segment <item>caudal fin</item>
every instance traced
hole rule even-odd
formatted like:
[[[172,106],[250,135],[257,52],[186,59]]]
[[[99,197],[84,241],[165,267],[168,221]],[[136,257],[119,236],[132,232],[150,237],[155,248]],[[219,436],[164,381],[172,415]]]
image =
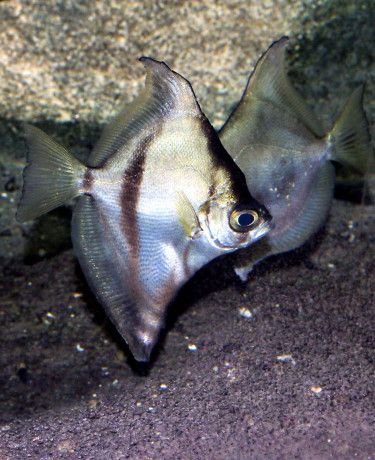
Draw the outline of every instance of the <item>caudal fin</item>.
[[[23,191],[17,212],[17,220],[22,222],[33,219],[47,212],[68,202],[74,198],[79,194],[79,189],[80,179],[84,174],[86,167],[64,148],[51,139],[49,136],[39,129],[30,125],[25,125],[26,144],[28,149],[27,158],[27,165],[24,170],[23,175]]]
[[[364,86],[362,85],[353,92],[346,104],[341,114],[330,133],[327,134],[327,139],[332,148],[330,159],[352,167],[363,174],[375,173],[375,159],[372,147],[368,124],[362,105]]]

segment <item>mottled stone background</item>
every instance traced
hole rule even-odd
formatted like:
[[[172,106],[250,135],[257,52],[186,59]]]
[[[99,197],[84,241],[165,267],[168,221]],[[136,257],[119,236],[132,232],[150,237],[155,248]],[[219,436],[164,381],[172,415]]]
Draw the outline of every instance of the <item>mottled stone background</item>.
[[[122,1],[118,0],[100,1],[59,1],[37,2],[28,0],[4,2],[2,6],[1,36],[0,41],[3,56],[1,69],[3,114],[7,118],[37,120],[72,121],[78,117],[84,122],[106,122],[114,114],[116,102],[131,100],[139,91],[144,79],[144,69],[137,59],[144,55],[165,61],[173,68],[191,81],[207,112],[214,116],[214,120],[223,120],[221,113],[215,115],[215,104],[221,107],[224,100],[229,104],[240,95],[248,74],[259,55],[280,34],[290,33],[293,20],[301,11],[301,3],[266,0],[262,5],[254,2],[230,1]],[[230,94],[237,87],[236,94]]]
[[[0,459],[48,458],[87,459],[157,458],[260,459],[366,459],[375,458],[374,364],[375,360],[374,205],[362,206],[349,201],[334,201],[332,215],[325,229],[304,250],[260,264],[246,285],[241,285],[224,259],[203,270],[183,291],[175,303],[167,331],[153,364],[144,370],[136,366],[90,294],[72,253],[69,234],[70,209],[60,209],[34,222],[19,226],[13,217],[20,194],[25,157],[21,121],[36,123],[77,155],[86,156],[104,125],[123,104],[138,95],[146,74],[138,58],[143,55],[163,60],[192,83],[203,109],[215,126],[219,127],[241,95],[255,62],[273,41],[284,35],[290,35],[290,75],[328,129],[353,89],[366,80],[365,105],[373,136],[375,116],[375,5],[373,1],[325,0],[188,1],[0,0],[0,280]]]
[[[137,59],[144,55],[162,60],[191,81],[205,111],[215,125],[225,120],[230,107],[240,97],[249,74],[260,55],[276,39],[286,34],[292,37],[291,51],[293,75],[303,86],[304,92],[314,105],[328,97],[335,100],[333,107],[339,106],[358,82],[368,81],[367,103],[372,113],[374,106],[374,88],[375,76],[373,47],[374,37],[374,4],[368,1],[305,1],[298,0],[232,1],[131,1],[109,0],[104,2],[95,0],[55,1],[9,0],[0,3],[0,43],[1,51],[0,74],[2,85],[0,96],[1,115],[6,119],[63,122],[103,123],[108,121],[116,111],[116,105],[121,101],[129,101],[138,93],[144,80],[144,69]]]

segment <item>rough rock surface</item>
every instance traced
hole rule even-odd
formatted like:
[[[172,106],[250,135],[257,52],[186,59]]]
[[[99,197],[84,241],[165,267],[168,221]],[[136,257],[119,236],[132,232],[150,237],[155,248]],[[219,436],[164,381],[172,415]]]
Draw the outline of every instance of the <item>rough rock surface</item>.
[[[375,350],[374,205],[361,205],[345,200],[335,201],[326,227],[301,250],[258,264],[247,284],[240,283],[232,272],[230,258],[217,260],[202,271],[183,289],[171,309],[167,331],[149,367],[137,366],[91,295],[72,252],[69,235],[70,209],[61,209],[23,226],[14,223],[14,212],[20,193],[24,152],[20,121],[25,120],[38,124],[76,154],[85,157],[104,125],[116,112],[121,102],[134,98],[144,81],[144,71],[137,58],[143,54],[164,60],[191,81],[206,114],[218,127],[242,92],[249,73],[258,58],[274,39],[291,34],[290,61],[292,77],[328,127],[352,89],[366,79],[365,107],[372,127],[375,119],[375,8],[369,1],[330,0],[315,2],[268,0],[260,2],[224,1],[63,1],[7,0],[0,2],[0,268],[0,459],[48,458],[85,459],[159,458],[258,459],[375,459]]]

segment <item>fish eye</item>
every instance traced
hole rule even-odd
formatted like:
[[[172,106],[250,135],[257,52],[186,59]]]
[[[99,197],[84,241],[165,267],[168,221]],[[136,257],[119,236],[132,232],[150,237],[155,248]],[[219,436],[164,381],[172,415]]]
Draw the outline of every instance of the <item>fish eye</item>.
[[[243,232],[249,231],[257,221],[258,221],[259,217],[257,212],[253,210],[242,210],[240,211],[236,210],[231,213],[230,219],[230,225],[233,230]]]

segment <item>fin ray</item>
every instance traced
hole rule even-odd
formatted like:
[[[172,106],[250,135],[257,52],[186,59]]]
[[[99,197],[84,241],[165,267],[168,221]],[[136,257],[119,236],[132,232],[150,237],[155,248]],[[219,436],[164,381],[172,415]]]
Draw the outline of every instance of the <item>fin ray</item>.
[[[179,220],[184,229],[186,237],[193,238],[202,230],[199,221],[198,217],[190,201],[186,195],[182,190],[176,193],[178,198],[176,204],[177,212],[179,216]]]
[[[179,74],[173,71],[163,62],[159,62],[149,58],[143,57],[139,60],[144,64],[147,70],[146,85],[140,95],[131,103],[126,105],[120,112],[105,128],[102,135],[89,157],[89,166],[99,167],[123,145],[128,142],[142,130],[154,126],[162,116],[166,114],[173,108],[174,113],[179,111],[199,117],[201,113],[193,90],[189,82]]]
[[[285,59],[285,52],[288,41],[288,37],[284,37],[273,43],[258,61],[248,81],[247,86],[239,103],[230,116],[220,131],[220,137],[226,139],[226,136],[230,136],[230,131],[236,130],[240,129],[240,125],[246,125],[253,112],[253,104],[263,107],[265,111],[268,103],[277,108],[283,113],[287,112],[295,118],[299,120],[311,131],[320,138],[324,133],[321,124],[316,118],[313,112],[303,98],[292,85],[286,72]]]
[[[363,174],[368,173],[375,173],[375,160],[372,148],[368,124],[362,105],[364,86],[362,85],[354,90],[330,133],[326,136],[327,140],[332,147],[331,159],[350,166]]]
[[[51,138],[41,130],[30,125],[25,125],[26,143],[28,148],[27,163],[23,176],[24,180],[22,197],[18,207],[17,218],[20,222],[33,219],[53,209],[69,202],[79,194],[79,180],[84,174],[86,167],[63,147],[58,144]]]
[[[159,335],[159,329],[155,331],[151,327],[149,336],[153,338],[147,344],[139,335],[142,330],[142,308],[147,310],[147,303],[142,304],[143,300],[131,272],[130,255],[126,247],[116,248],[112,240],[105,235],[99,211],[92,197],[86,195],[79,198],[73,212],[72,227],[72,239],[75,252],[90,287],[106,311],[112,321],[129,346],[135,358],[139,361],[147,361]]]

